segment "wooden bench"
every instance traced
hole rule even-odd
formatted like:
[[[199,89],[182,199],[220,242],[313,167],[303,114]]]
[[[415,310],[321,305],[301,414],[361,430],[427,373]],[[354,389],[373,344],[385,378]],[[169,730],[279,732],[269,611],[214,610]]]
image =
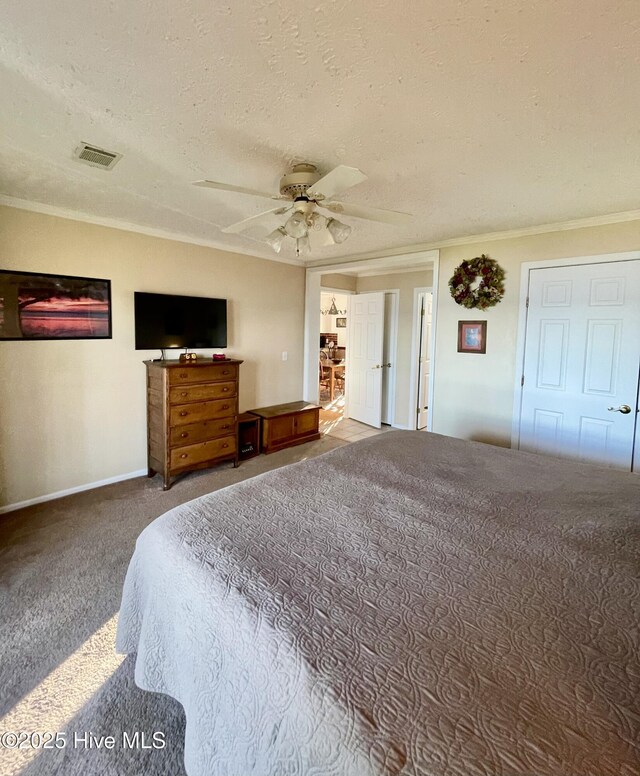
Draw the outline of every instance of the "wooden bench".
[[[262,419],[262,451],[267,454],[289,447],[322,438],[319,432],[319,406],[302,401],[295,402],[250,410],[251,414],[258,416]]]

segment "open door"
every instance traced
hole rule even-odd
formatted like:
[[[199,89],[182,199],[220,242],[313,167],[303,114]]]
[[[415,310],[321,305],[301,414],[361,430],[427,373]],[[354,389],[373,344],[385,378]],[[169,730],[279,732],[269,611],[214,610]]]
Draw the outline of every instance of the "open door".
[[[381,427],[384,323],[385,296],[383,292],[353,295],[350,300],[347,355],[348,364],[346,372],[347,383],[348,411],[349,417],[377,428]]]

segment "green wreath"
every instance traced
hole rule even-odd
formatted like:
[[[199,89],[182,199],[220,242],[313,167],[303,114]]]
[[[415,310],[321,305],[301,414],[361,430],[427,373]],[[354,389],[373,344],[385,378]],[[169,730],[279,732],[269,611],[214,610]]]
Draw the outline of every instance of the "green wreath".
[[[484,255],[468,261],[463,261],[455,270],[448,284],[453,298],[455,302],[469,309],[478,309],[483,310],[495,305],[502,299],[505,291],[504,283],[505,273],[498,263]],[[470,286],[480,277],[480,283],[474,290]]]

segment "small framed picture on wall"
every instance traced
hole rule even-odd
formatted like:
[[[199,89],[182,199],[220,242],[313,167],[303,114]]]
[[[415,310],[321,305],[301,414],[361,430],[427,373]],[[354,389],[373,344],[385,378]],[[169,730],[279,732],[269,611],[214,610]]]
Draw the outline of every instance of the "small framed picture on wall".
[[[336,328],[346,328],[346,317],[344,318],[336,318]]]
[[[486,341],[487,321],[458,321],[458,352],[463,353],[469,353],[486,354]]]

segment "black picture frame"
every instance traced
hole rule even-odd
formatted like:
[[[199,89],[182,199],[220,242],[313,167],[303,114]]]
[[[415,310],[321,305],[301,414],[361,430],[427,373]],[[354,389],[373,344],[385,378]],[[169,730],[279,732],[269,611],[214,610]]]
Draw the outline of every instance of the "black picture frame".
[[[28,272],[0,269],[0,341],[19,341],[112,339],[111,280],[104,279],[46,273]]]
[[[466,320],[458,322],[458,346],[457,351],[460,353],[465,353],[486,354],[487,321],[472,321]]]

